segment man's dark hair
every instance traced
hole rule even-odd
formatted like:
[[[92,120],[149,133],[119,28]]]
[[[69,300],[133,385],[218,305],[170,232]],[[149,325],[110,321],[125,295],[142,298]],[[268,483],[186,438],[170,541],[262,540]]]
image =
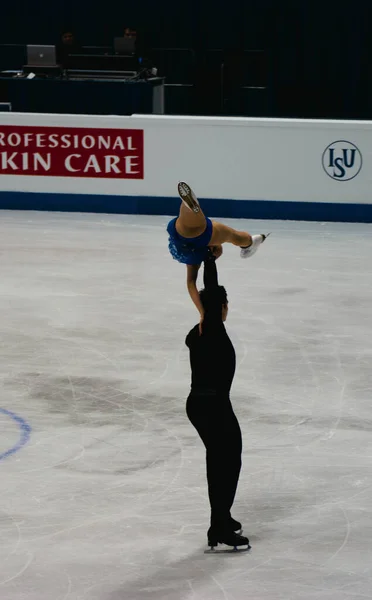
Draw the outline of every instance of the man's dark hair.
[[[199,293],[202,304],[205,311],[205,317],[215,315],[220,316],[222,313],[222,307],[228,303],[226,290],[224,286],[216,286],[206,289],[202,289]]]

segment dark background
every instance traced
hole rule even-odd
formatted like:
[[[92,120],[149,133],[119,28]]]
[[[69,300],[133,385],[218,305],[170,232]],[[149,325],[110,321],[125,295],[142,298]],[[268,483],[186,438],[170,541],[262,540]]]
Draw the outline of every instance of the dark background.
[[[86,2],[79,0],[14,0],[4,3],[0,25],[0,44],[55,44],[64,30],[72,30],[82,45],[111,45],[113,37],[122,35],[126,26],[137,29],[141,37],[142,53],[151,56],[166,76],[170,87],[167,94],[167,112],[315,118],[372,118],[371,93],[371,42],[372,3],[360,0],[331,2],[316,0],[192,0],[179,1],[161,0],[126,1],[94,0]],[[4,47],[0,64],[4,69]],[[7,47],[7,57],[15,50]],[[164,51],[160,48],[186,49]]]

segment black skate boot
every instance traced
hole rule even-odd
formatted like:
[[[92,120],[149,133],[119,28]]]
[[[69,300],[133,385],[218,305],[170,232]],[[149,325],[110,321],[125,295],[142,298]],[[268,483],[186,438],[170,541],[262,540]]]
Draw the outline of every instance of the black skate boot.
[[[235,520],[231,517],[230,521],[229,526],[231,526],[232,530],[241,534],[243,530],[242,529],[242,524]]]
[[[236,552],[247,551],[251,549],[248,538],[237,534],[233,532],[226,530],[217,531],[210,528],[208,532],[208,542],[209,550],[205,553],[222,552]],[[223,544],[232,548],[221,550],[217,549],[219,544]]]

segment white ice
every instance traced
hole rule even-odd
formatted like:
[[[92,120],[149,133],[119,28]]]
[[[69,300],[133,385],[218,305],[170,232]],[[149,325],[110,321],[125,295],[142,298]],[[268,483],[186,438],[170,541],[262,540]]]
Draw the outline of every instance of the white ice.
[[[210,556],[204,554],[209,515],[203,447],[184,412],[190,377],[185,335],[198,319],[185,290],[185,268],[172,260],[167,251],[166,217],[121,216],[4,212],[0,214],[1,265],[0,276],[1,408],[25,420],[32,428],[30,439],[17,453],[3,455],[19,444],[21,423],[4,411],[0,417],[0,600],[360,600],[372,597],[372,301],[372,225],[316,223],[225,221],[254,233],[274,232],[255,256],[245,261],[229,246],[218,263],[221,282],[227,287],[231,306],[227,327],[236,348],[238,364],[232,396],[244,437],[243,467],[234,512],[252,542],[251,554]]]

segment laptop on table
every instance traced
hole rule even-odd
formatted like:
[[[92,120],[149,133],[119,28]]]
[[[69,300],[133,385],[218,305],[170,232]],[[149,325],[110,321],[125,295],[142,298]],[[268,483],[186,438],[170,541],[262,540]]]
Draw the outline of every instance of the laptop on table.
[[[51,45],[27,45],[27,66],[42,67],[57,67],[56,56],[56,47]]]

